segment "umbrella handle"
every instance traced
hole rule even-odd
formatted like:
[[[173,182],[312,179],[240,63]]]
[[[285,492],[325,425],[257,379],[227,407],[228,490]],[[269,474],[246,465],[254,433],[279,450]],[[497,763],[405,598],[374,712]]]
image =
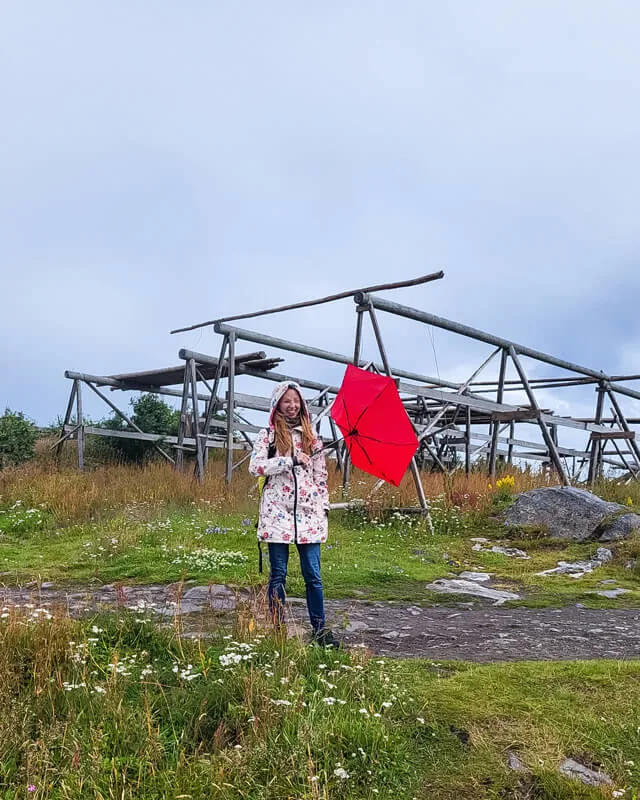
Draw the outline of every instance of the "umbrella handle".
[[[326,452],[337,448],[338,444],[344,439],[340,438],[335,440],[323,446],[323,450],[312,451],[311,455],[312,457],[316,455],[321,452]]]

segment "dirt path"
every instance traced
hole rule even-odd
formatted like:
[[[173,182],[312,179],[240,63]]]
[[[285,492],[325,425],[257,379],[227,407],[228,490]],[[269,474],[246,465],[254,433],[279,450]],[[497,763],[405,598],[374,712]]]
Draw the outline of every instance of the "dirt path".
[[[328,622],[348,646],[364,646],[379,655],[426,658],[433,660],[459,659],[480,662],[527,660],[627,659],[640,657],[640,609],[587,609],[574,606],[557,609],[507,608],[481,603],[423,607],[392,602],[372,602],[364,600],[327,600],[326,607]],[[24,588],[0,587],[0,600],[6,609],[17,605],[30,613],[37,608],[60,609],[76,616],[101,609],[126,608],[151,612],[170,620],[178,616],[185,633],[191,636],[212,631],[236,612],[239,604],[263,606],[263,599],[243,590],[235,590],[223,585],[201,586],[183,586],[177,585],[77,587],[67,588],[43,584]],[[288,602],[289,634],[305,634],[308,627],[304,600],[292,597]]]

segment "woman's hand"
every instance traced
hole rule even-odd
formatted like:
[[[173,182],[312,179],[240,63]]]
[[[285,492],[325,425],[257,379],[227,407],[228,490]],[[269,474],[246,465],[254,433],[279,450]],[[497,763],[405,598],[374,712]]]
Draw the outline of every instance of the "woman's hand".
[[[297,452],[295,457],[296,459],[296,463],[301,466],[306,467],[310,464],[310,456],[305,453],[303,450]]]

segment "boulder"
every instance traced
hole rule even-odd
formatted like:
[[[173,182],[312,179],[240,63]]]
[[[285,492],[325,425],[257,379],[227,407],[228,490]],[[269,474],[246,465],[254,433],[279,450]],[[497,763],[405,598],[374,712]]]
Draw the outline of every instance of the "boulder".
[[[604,500],[585,490],[573,487],[548,487],[529,491],[518,495],[512,506],[504,512],[503,519],[505,525],[509,527],[538,527],[547,531],[552,537],[577,541],[597,540],[602,541],[613,541],[627,537],[633,530],[640,530],[640,516],[628,512],[627,507]]]
[[[640,531],[640,515],[634,513],[630,513],[617,517],[606,525],[598,537],[599,541],[616,541],[626,538],[635,531]]]

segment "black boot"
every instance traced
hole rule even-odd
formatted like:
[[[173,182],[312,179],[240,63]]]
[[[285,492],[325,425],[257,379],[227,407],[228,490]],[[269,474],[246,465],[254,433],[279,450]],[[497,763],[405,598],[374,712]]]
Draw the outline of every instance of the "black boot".
[[[342,648],[342,643],[334,634],[330,629],[323,628],[315,632],[313,636],[313,643],[326,648]]]

